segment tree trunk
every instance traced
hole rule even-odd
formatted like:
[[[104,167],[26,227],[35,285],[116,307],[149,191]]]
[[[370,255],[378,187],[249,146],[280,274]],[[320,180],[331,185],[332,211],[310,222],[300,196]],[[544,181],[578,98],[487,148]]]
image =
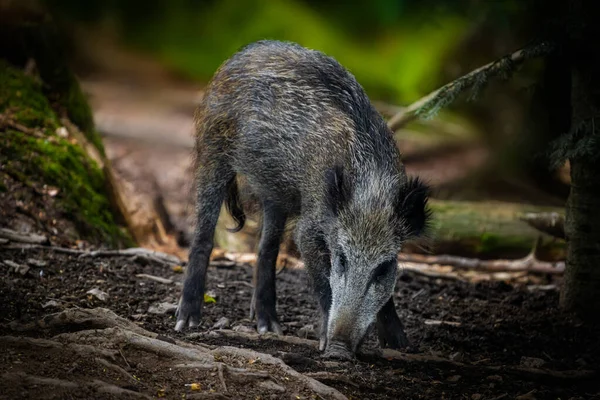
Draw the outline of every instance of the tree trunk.
[[[571,172],[572,186],[566,209],[566,232],[568,239],[568,249],[565,276],[561,296],[561,305],[567,310],[575,312],[583,317],[597,318],[600,314],[600,214],[598,210],[600,203],[600,172],[596,163],[581,159],[577,160],[571,159]]]
[[[574,312],[585,319],[597,319],[600,314],[600,211],[600,158],[598,154],[598,142],[600,138],[600,99],[600,52],[595,43],[597,31],[593,10],[593,1],[576,1],[571,4],[570,20],[578,23],[570,33],[570,57],[572,61],[572,89],[571,93],[572,115],[572,124],[570,132],[571,148],[568,154],[571,166],[571,190],[567,204],[565,227],[568,244],[568,250],[565,275],[561,296],[561,304],[564,309]]]

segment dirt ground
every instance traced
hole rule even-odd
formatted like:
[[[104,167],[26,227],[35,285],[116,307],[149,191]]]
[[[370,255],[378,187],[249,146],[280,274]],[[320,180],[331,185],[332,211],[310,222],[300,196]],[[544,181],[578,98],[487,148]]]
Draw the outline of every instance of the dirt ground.
[[[557,310],[558,292],[551,286],[514,285],[499,281],[472,283],[458,280],[432,279],[407,271],[399,278],[395,295],[397,307],[415,351],[403,358],[382,357],[372,332],[355,362],[335,362],[322,359],[313,340],[282,341],[271,336],[258,338],[248,317],[251,294],[251,266],[238,264],[210,268],[207,289],[217,302],[205,304],[203,324],[196,332],[174,332],[174,315],[182,274],[165,264],[129,257],[84,257],[32,249],[19,250],[0,248],[1,275],[0,294],[0,360],[0,398],[132,398],[145,395],[155,398],[320,398],[286,375],[268,365],[274,385],[269,390],[253,381],[233,380],[225,376],[227,391],[220,385],[217,373],[199,369],[177,369],[170,366],[168,358],[124,345],[114,362],[133,378],[127,383],[115,368],[108,368],[93,357],[83,357],[46,345],[33,345],[24,338],[49,339],[61,333],[85,332],[94,326],[69,324],[48,331],[51,319],[28,328],[26,324],[63,310],[107,308],[139,327],[159,335],[158,339],[168,343],[177,341],[211,347],[236,346],[279,357],[300,373],[314,377],[351,399],[502,399],[600,399],[600,380],[595,371],[600,361],[599,326],[585,326]],[[278,312],[285,335],[313,339],[318,325],[316,302],[311,294],[307,277],[303,270],[286,269],[277,276]],[[95,391],[84,383],[100,381],[126,391]],[[158,282],[140,274],[162,277],[168,281]],[[547,285],[554,282],[548,276],[536,280]],[[67,387],[64,382],[78,382],[77,388]],[[30,268],[15,271],[13,263]],[[200,383],[200,390],[191,390],[191,383]],[[63,382],[57,387],[52,380]]]

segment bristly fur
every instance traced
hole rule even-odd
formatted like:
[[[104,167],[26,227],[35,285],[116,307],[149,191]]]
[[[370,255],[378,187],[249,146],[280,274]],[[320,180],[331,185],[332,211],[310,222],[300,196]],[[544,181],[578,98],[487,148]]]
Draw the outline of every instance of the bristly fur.
[[[246,216],[242,199],[253,198],[260,204],[262,215],[261,236],[256,269],[254,308],[259,332],[281,331],[276,315],[275,298],[275,265],[282,236],[289,220],[296,220],[295,241],[314,284],[323,314],[321,342],[338,341],[353,351],[363,339],[368,327],[378,318],[381,337],[394,346],[405,341],[392,298],[397,275],[396,258],[405,241],[424,235],[430,214],[426,207],[430,188],[419,179],[407,177],[393,133],[352,74],[334,59],[318,51],[307,49],[295,43],[272,41],[259,41],[244,47],[221,65],[208,85],[197,111],[196,166],[197,192],[197,224],[178,313],[178,326],[198,324],[207,270],[219,213],[223,202],[236,222],[235,232],[243,227]]]
[[[352,195],[352,183],[347,174],[344,173],[342,166],[337,165],[332,168],[328,169],[325,174],[325,184],[327,192],[325,199],[329,209],[336,217],[344,208],[350,200]]]
[[[429,185],[424,182],[420,177],[410,177],[401,191],[401,195],[398,196],[397,211],[398,215],[405,221],[404,227],[404,233],[408,239],[422,236],[430,231],[432,214],[431,210],[428,206],[428,200],[431,194],[431,189]]]

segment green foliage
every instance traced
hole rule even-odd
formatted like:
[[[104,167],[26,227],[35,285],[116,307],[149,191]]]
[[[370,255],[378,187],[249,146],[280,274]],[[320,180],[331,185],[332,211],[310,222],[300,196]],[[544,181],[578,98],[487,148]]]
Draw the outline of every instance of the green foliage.
[[[23,74],[15,69],[11,68],[4,62],[0,60],[0,110],[5,111],[9,111],[18,121],[26,126],[42,126],[50,129],[58,127],[58,121],[47,99],[42,92],[42,87],[41,83],[32,79],[23,79]]]
[[[468,29],[469,21],[452,13],[431,15],[428,19],[413,19],[414,14],[404,13],[402,4],[384,0],[378,0],[373,9],[370,4],[338,5],[334,2],[308,5],[301,0],[225,0],[196,4],[182,0],[168,2],[153,0],[142,5],[139,1],[105,4],[102,15],[120,27],[123,38],[128,45],[154,55],[167,65],[187,76],[205,82],[210,78],[221,63],[241,47],[251,42],[262,39],[290,40],[305,46],[323,51],[337,59],[353,73],[371,96],[397,103],[407,103],[417,99],[439,84],[430,78],[439,74],[446,55]],[[73,18],[78,5],[68,14]],[[58,7],[59,2],[48,1]]]
[[[562,135],[552,142],[550,148],[550,159],[552,163],[551,167],[555,168],[560,167],[567,159],[585,159],[600,162],[600,127],[597,126],[600,122],[595,122],[594,118],[580,121],[578,125],[573,126],[570,131]]]
[[[115,223],[109,202],[105,194],[105,179],[102,171],[95,162],[88,157],[80,147],[57,135],[56,130],[59,126],[58,118],[50,103],[43,93],[41,83],[3,62],[0,62],[0,112],[13,119],[26,128],[32,129],[41,134],[41,138],[15,129],[5,129],[0,140],[0,155],[3,161],[4,170],[12,176],[20,176],[25,184],[46,184],[60,188],[56,198],[64,213],[76,223],[79,233],[90,240],[116,245],[125,243],[129,244],[130,240]]]

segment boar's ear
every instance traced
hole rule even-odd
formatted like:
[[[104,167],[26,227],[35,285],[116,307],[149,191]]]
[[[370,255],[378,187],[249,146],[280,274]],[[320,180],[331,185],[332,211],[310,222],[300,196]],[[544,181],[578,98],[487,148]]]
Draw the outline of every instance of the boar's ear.
[[[336,215],[338,215],[339,211],[344,208],[351,198],[351,183],[348,176],[343,172],[343,168],[340,166],[336,166],[325,171],[325,187],[326,191],[325,195],[325,199],[328,209]]]
[[[407,183],[402,188],[399,195],[396,210],[397,215],[403,220],[404,224],[401,228],[403,235],[407,238],[420,237],[428,227],[431,216],[431,212],[427,206],[428,198],[431,190],[429,186],[423,182],[418,178],[409,178]]]

